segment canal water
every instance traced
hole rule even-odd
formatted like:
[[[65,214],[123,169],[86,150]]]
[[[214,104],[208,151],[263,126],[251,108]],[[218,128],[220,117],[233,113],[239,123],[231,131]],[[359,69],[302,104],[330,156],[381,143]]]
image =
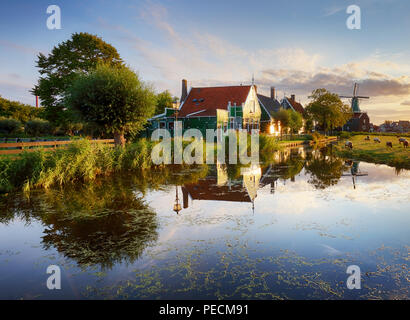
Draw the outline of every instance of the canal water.
[[[410,299],[410,172],[385,166],[341,159],[333,155],[330,148],[315,150],[301,148],[279,152],[259,166],[246,167],[219,165],[190,168],[167,168],[142,174],[128,174],[100,179],[96,183],[10,194],[0,199],[0,299]],[[61,290],[49,290],[46,285],[49,275],[46,271],[51,264],[61,268]],[[347,289],[347,267],[357,265],[361,272],[361,289]]]

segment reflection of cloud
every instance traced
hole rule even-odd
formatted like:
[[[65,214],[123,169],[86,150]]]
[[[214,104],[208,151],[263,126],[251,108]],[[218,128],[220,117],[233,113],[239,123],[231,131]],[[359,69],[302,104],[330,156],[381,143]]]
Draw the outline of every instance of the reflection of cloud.
[[[342,252],[330,246],[322,244],[321,246],[323,247],[326,254],[333,256],[335,256],[343,254]]]

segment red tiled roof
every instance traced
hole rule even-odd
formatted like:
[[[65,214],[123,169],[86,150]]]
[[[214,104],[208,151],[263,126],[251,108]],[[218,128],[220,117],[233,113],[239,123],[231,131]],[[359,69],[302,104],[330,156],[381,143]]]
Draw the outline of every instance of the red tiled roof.
[[[190,114],[204,110],[204,111],[192,116],[216,116],[216,109],[222,109],[227,110],[228,102],[230,101],[232,105],[242,105],[246,100],[252,86],[228,86],[226,87],[214,87],[192,88],[187,98],[183,104],[179,112],[178,117],[185,117]]]
[[[289,98],[286,98],[292,106],[294,109],[296,111],[302,114],[304,113],[304,109],[302,105],[299,103]]]
[[[190,194],[192,199],[197,200],[229,201],[230,202],[252,202],[247,192],[243,187],[242,184],[234,184],[230,186],[225,185],[223,186],[218,186],[216,178],[213,177],[200,180],[195,184],[187,184],[182,187]]]

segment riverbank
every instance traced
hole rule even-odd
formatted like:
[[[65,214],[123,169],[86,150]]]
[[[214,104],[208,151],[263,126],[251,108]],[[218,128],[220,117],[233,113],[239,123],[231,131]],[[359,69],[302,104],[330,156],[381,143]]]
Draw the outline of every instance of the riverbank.
[[[163,169],[164,165],[155,165],[150,157],[156,142],[145,139],[140,139],[128,144],[123,148],[114,147],[104,144],[91,142],[85,139],[81,139],[73,142],[64,148],[58,148],[52,151],[41,148],[35,151],[24,152],[13,158],[4,156],[0,157],[0,193],[6,193],[19,188],[27,191],[33,188],[47,188],[57,185],[62,185],[72,182],[90,182],[98,177],[124,171],[140,171],[146,169]],[[261,159],[268,159],[274,152],[283,149],[273,136],[260,135],[259,146]],[[229,148],[225,148],[226,160],[229,156]],[[185,147],[190,142],[183,142]],[[204,151],[204,163],[206,155]],[[215,144],[215,154],[217,149]],[[250,144],[247,149],[250,150]]]
[[[376,136],[372,135],[370,141],[365,141],[366,135],[355,135],[347,139],[353,143],[353,150],[345,149],[345,143],[346,139],[341,141],[335,148],[337,155],[348,158],[381,164],[385,164],[393,167],[406,169],[410,169],[410,148],[405,148],[399,144],[397,136],[377,136],[380,139],[381,143],[375,143],[373,140]],[[393,142],[393,148],[389,148],[386,146],[386,142]]]

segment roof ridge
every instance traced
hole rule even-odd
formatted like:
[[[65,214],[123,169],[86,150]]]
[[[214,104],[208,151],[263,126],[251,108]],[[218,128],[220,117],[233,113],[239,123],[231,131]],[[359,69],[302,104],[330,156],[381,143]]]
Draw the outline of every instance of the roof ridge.
[[[222,88],[239,87],[250,87],[253,85],[230,85],[228,86],[213,86],[197,87],[190,87],[193,89],[199,89],[216,88]]]

